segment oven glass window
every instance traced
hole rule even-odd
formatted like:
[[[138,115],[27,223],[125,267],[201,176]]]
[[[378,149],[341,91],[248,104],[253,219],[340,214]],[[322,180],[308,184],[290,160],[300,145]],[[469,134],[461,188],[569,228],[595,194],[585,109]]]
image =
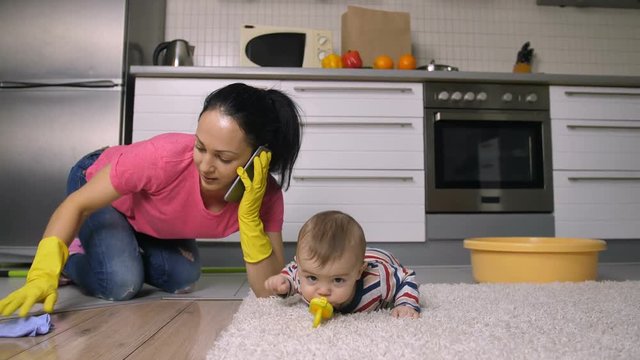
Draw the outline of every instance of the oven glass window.
[[[248,58],[257,65],[265,67],[302,67],[304,59],[304,54],[306,39],[305,33],[292,33],[282,32],[262,35],[250,40],[246,45],[245,52]]]
[[[443,121],[435,123],[435,160],[436,188],[495,188],[499,189],[522,188],[543,188],[544,184],[541,122],[505,121]]]

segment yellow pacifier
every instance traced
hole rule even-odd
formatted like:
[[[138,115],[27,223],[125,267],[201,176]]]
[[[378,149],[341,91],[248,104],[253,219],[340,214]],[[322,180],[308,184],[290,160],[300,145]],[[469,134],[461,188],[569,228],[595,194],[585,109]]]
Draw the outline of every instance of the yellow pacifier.
[[[314,315],[313,328],[317,328],[323,319],[330,319],[333,314],[333,308],[332,306],[325,297],[318,297],[314,298],[310,301],[309,308],[309,312]]]

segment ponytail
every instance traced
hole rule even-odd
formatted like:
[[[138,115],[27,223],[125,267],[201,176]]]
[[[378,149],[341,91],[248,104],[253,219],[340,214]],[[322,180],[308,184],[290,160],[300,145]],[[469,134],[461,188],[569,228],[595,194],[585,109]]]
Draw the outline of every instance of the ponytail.
[[[269,98],[277,115],[274,119],[279,122],[277,133],[276,131],[274,144],[267,144],[268,147],[273,148],[274,158],[276,151],[279,155],[277,164],[274,164],[273,170],[278,172],[280,181],[280,185],[284,190],[288,189],[293,168],[298,155],[301,143],[301,128],[299,111],[295,103],[286,95],[278,90],[271,89],[266,91],[266,94]]]
[[[288,189],[293,168],[298,155],[301,143],[301,122],[298,107],[289,96],[278,90],[273,89],[265,90],[259,89],[240,83],[235,83],[212,92],[206,99],[201,113],[212,110],[217,110],[234,119],[245,134],[249,143],[254,150],[259,146],[265,145],[272,153],[270,172],[277,175],[278,183],[283,190]]]

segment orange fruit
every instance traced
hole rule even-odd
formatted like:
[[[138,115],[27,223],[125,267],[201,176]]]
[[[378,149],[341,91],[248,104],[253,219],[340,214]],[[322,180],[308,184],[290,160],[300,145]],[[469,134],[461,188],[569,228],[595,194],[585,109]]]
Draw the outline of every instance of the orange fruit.
[[[416,69],[417,64],[416,62],[416,58],[410,54],[404,54],[399,58],[397,66],[398,69],[402,69],[409,70]]]
[[[393,60],[390,56],[386,55],[379,55],[374,59],[373,66],[374,69],[393,69],[394,64]]]

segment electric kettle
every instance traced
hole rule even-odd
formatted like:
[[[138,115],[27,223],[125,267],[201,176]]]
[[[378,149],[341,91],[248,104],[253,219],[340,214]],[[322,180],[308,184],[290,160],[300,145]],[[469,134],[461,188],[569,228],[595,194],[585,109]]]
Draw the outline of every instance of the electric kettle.
[[[189,44],[186,40],[180,39],[164,42],[163,42],[158,45],[154,51],[153,58],[153,65],[179,66],[193,66],[193,56],[195,47]]]

